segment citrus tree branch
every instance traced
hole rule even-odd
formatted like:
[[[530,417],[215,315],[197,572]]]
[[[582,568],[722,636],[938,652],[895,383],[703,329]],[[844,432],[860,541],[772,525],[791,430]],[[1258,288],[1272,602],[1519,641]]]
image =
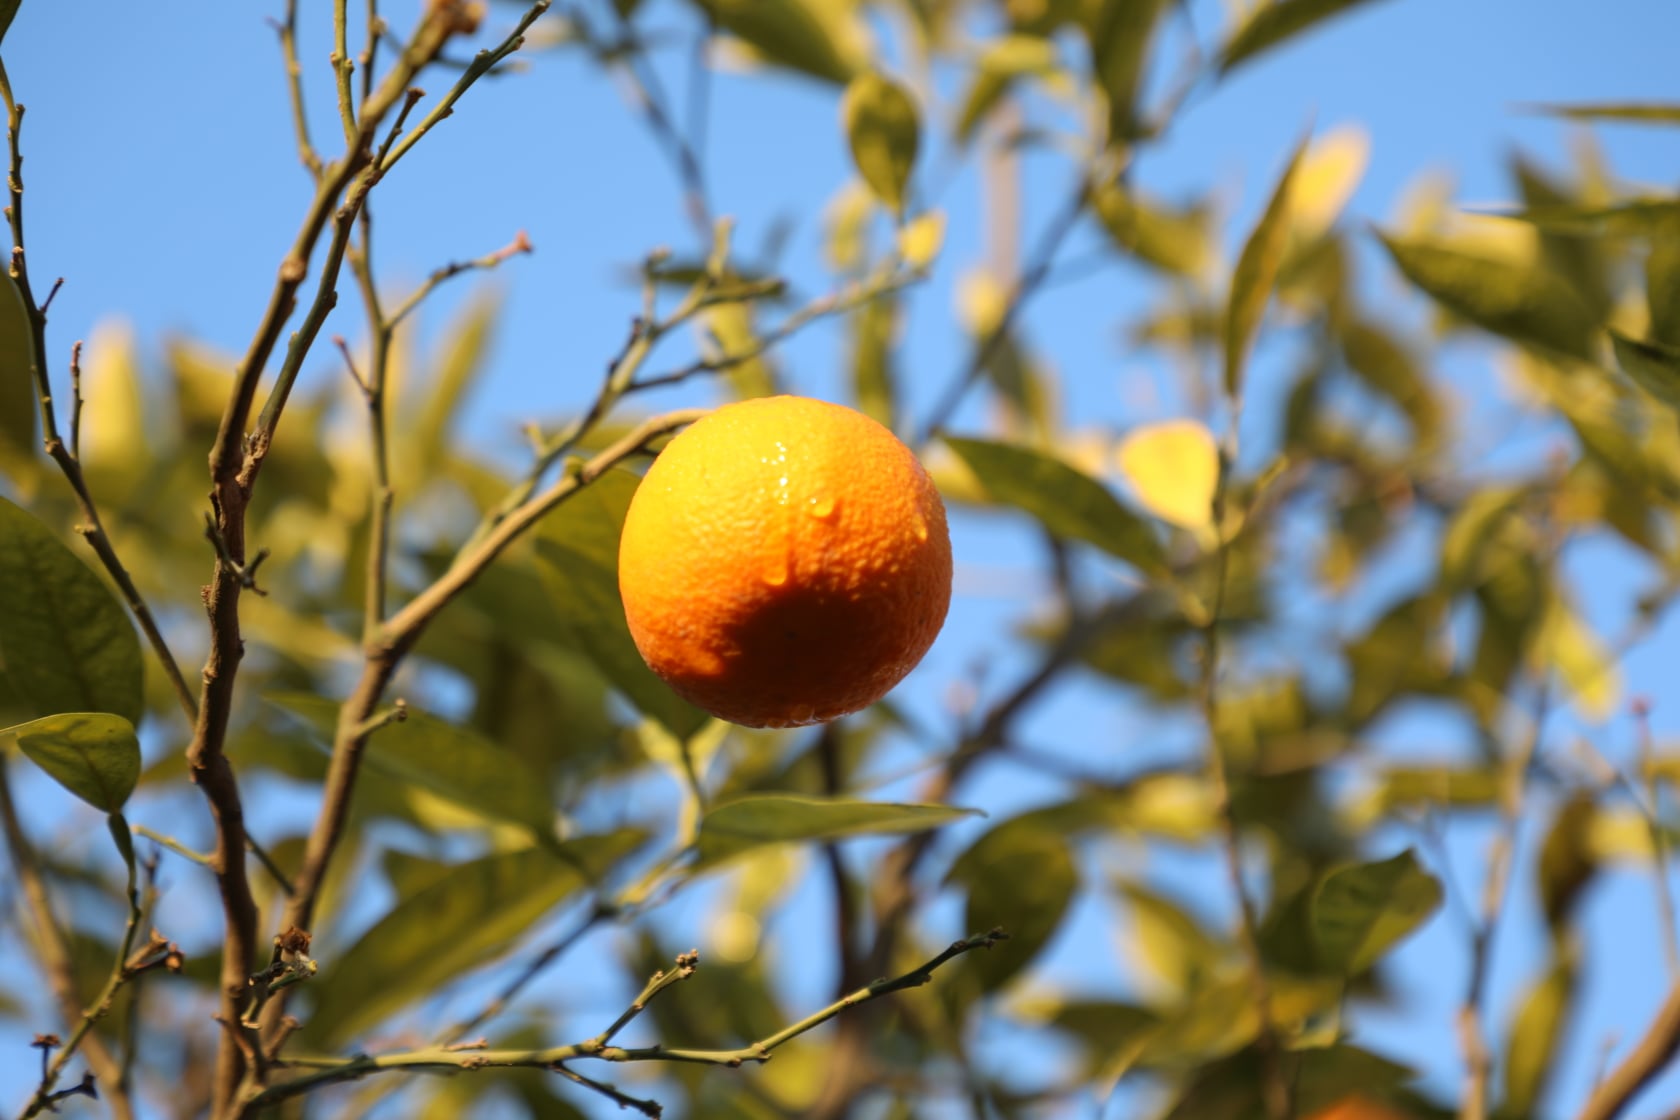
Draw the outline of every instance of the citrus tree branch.
[[[284,19],[272,22],[278,37],[288,84],[290,107],[300,160],[313,181],[319,182],[324,170],[324,165],[311,139],[307,118],[302,83],[302,68],[297,54],[296,39],[297,0],[287,0]]]
[[[1601,1081],[1578,1116],[1577,1120],[1615,1120],[1638,1093],[1680,1054],[1680,985],[1671,990],[1645,1034],[1633,1051]]]
[[[586,1059],[623,1063],[642,1062],[676,1062],[736,1068],[746,1064],[768,1062],[776,1049],[853,1007],[929,982],[937,969],[954,958],[977,949],[989,949],[1008,935],[996,929],[957,941],[916,968],[890,979],[879,979],[840,998],[820,1010],[768,1036],[735,1049],[691,1049],[657,1046],[624,1049],[605,1042],[655,996],[691,974],[697,965],[697,956],[685,953],[674,968],[655,974],[634,1003],[603,1035],[580,1043],[539,1050],[502,1050],[442,1046],[389,1054],[346,1057],[289,1057],[277,1063],[281,1066],[315,1071],[262,1090],[247,1102],[252,1112],[324,1086],[377,1073],[404,1070],[462,1071],[489,1068],[538,1068],[564,1073],[566,1063]]]

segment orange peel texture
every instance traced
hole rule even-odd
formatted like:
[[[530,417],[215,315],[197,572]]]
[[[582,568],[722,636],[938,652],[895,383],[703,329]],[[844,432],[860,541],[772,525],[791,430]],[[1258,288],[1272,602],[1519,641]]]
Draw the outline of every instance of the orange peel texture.
[[[649,667],[686,700],[725,720],[751,727],[789,727],[831,720],[873,704],[905,677],[934,643],[950,604],[952,557],[944,506],[934,485],[912,452],[881,424],[850,408],[801,397],[781,396],[736,402],[707,415],[673,439],[650,467],[628,510],[619,547],[619,584],[630,632]]]

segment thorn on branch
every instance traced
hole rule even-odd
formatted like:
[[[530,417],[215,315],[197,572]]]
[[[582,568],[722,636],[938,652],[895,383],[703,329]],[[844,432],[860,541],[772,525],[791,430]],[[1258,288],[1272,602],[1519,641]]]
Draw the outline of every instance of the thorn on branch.
[[[358,370],[345,338],[341,335],[333,335],[332,341],[342,354],[349,375],[363,396],[365,400],[372,401],[372,392],[368,383]]]
[[[267,548],[260,549],[248,564],[242,564],[233,559],[224,537],[211,513],[205,512],[206,536],[214,548],[220,562],[235,575],[242,587],[260,596],[267,596],[267,591],[256,585],[256,570],[271,553]]]
[[[64,277],[60,276],[55,280],[45,300],[39,307],[38,313],[42,321],[46,318],[52,302],[64,284]]]

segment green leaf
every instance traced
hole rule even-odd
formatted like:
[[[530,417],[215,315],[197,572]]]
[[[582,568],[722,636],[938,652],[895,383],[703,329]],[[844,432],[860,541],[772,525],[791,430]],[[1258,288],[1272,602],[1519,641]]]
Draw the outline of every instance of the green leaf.
[[[1680,347],[1653,341],[1636,340],[1610,327],[1608,331],[1618,364],[1625,374],[1653,396],[1673,408],[1680,408]]]
[[[1555,933],[1561,932],[1570,920],[1582,891],[1597,871],[1598,861],[1592,846],[1592,831],[1599,812],[1594,797],[1587,792],[1577,792],[1560,807],[1542,844],[1536,867],[1538,891],[1547,925]]]
[[[655,719],[680,739],[686,739],[704,726],[709,716],[682,700],[646,667],[630,635],[617,585],[617,546],[626,510],[640,479],[627,471],[610,471],[574,496],[543,523],[536,545],[546,583],[555,598],[555,607],[577,644],[592,658],[602,675],[640,711]]]
[[[971,956],[968,967],[984,991],[995,991],[1029,965],[1059,927],[1079,888],[1079,874],[1065,837],[1034,814],[1005,821],[983,835],[953,863],[946,881],[963,884],[967,892],[964,929],[984,930],[1003,926],[1011,936],[1005,951]]]
[[[1473,492],[1454,512],[1443,535],[1440,565],[1440,582],[1444,591],[1455,592],[1474,586],[1482,577],[1483,561],[1489,544],[1505,521],[1528,494],[1523,487],[1494,487]]]
[[[1349,369],[1369,388],[1390,400],[1406,417],[1420,443],[1428,443],[1438,431],[1441,409],[1430,389],[1430,382],[1407,349],[1385,329],[1374,324],[1349,317],[1340,327],[1340,339]]]
[[[896,372],[893,361],[893,351],[901,332],[902,318],[899,299],[890,295],[871,300],[853,313],[850,355],[853,395],[859,409],[889,429],[894,428],[896,413]]]
[[[324,948],[322,974],[307,985],[316,1002],[308,1028],[322,1044],[337,1047],[412,1002],[435,994],[436,989],[459,974],[492,959],[566,898],[587,887],[644,840],[640,832],[626,830],[567,841],[559,850],[537,849],[498,853],[455,866],[422,889],[400,901],[366,933],[335,956],[330,945]]]
[[[1387,860],[1339,868],[1328,875],[1320,884],[1312,902],[1312,923],[1322,965],[1349,976],[1366,971],[1392,946],[1415,930],[1436,911],[1444,898],[1441,883],[1418,863],[1410,848]]]
[[[848,85],[841,102],[842,118],[857,171],[879,199],[898,215],[904,212],[907,186],[916,160],[920,137],[919,112],[909,92],[901,85],[875,72],[859,74]]]
[[[1146,522],[1122,506],[1106,487],[1064,462],[1027,448],[977,439],[947,437],[946,442],[970,468],[993,499],[1032,514],[1054,535],[1092,544],[1150,574],[1162,574],[1167,568],[1160,542]]]
[[[1573,119],[1668,125],[1680,125],[1680,104],[1666,103],[1586,103],[1570,105],[1556,104],[1542,104],[1529,106],[1530,110],[1539,113]]]
[[[428,392],[412,432],[412,446],[421,467],[440,467],[444,461],[443,450],[449,445],[450,427],[461,413],[464,398],[484,368],[500,309],[500,300],[492,294],[472,300],[445,335],[442,357],[432,377]]]
[[[1380,239],[1407,278],[1451,312],[1484,329],[1507,338],[1588,361],[1594,360],[1596,324],[1592,313],[1568,285],[1551,272],[1506,261],[1471,255],[1453,248],[1424,241],[1408,241],[1378,233]]]
[[[937,828],[979,813],[975,810],[939,805],[884,803],[770,794],[745,796],[710,808],[702,819],[697,840],[699,867],[708,867],[764,845],[838,839],[848,836],[917,833]]]
[[[21,0],[0,0],[0,39],[3,39],[18,11],[21,6]]]
[[[1149,47],[1165,4],[1163,0],[1096,0],[1096,9],[1089,25],[1089,42],[1093,71],[1106,97],[1108,112],[1108,139],[1111,144],[1135,139],[1147,131],[1139,116],[1137,105],[1149,55]]]
[[[380,777],[423,789],[490,821],[519,825],[541,840],[552,840],[555,812],[546,791],[544,779],[519,756],[471,730],[412,709],[404,721],[391,723],[375,732],[365,748],[363,766]],[[329,748],[334,739],[340,704],[335,701],[305,693],[270,694],[265,699],[300,719]]]
[[[785,67],[831,82],[846,83],[856,71],[855,50],[846,40],[850,15],[833,6],[805,0],[694,0],[713,23],[737,37],[768,63]]]
[[[1513,1017],[1505,1050],[1504,1075],[1505,1090],[1500,1116],[1527,1117],[1535,1115],[1535,1107],[1542,1098],[1556,1065],[1557,1050],[1576,987],[1578,968],[1572,952],[1563,952],[1527,993]]]
[[[17,473],[33,459],[40,446],[36,433],[37,389],[35,382],[33,337],[28,314],[16,284],[9,276],[0,271],[0,467]],[[0,0],[0,37],[11,17],[18,5],[15,1],[9,5]]]
[[[967,146],[986,117],[1015,83],[1026,76],[1045,77],[1056,72],[1058,60],[1055,45],[1047,39],[1034,35],[1010,34],[988,41],[980,56],[974,78],[962,100],[955,131],[955,139],[960,146]]]
[[[1110,237],[1119,248],[1145,262],[1170,274],[1190,277],[1201,275],[1214,255],[1207,212],[1199,207],[1173,209],[1146,199],[1140,194],[1116,184],[1098,188],[1093,197],[1095,212]]]
[[[140,649],[137,636],[123,609],[99,578],[38,519],[0,497],[0,662],[12,687],[33,717],[68,712],[108,712],[138,724],[143,711]]]
[[[1490,215],[1534,225],[1541,229],[1582,236],[1667,236],[1675,220],[1680,217],[1680,200],[1663,198],[1633,200],[1606,206],[1588,206],[1561,204],[1535,206],[1513,211],[1493,211]]]
[[[1227,394],[1235,398],[1241,392],[1243,368],[1250,348],[1268,302],[1288,243],[1290,231],[1289,211],[1293,180],[1308,145],[1309,135],[1301,139],[1279,179],[1263,214],[1246,241],[1232,277],[1227,309],[1225,335],[1225,385]]]
[[[127,719],[104,713],[66,713],[52,715],[7,729],[5,733],[15,739],[21,751],[64,788],[91,805],[107,813],[116,813],[131,795],[140,775],[141,757],[135,729]]]
[[[1224,75],[1267,50],[1304,32],[1321,22],[1360,4],[1365,0],[1275,0],[1256,9],[1246,23],[1231,36],[1221,52],[1219,65],[1220,73]]]

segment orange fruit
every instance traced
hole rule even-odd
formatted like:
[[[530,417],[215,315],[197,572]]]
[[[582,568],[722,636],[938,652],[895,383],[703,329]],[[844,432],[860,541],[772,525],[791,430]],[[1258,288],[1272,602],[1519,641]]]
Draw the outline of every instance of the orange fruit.
[[[944,508],[939,494],[913,453],[886,428],[856,410],[807,398],[785,396],[747,400],[716,409],[671,440],[650,468],[629,506],[619,546],[619,584],[631,635],[647,664],[683,698],[725,720],[753,727],[788,727],[831,720],[863,708],[887,693],[921,660],[943,624],[951,594],[952,558]]]

